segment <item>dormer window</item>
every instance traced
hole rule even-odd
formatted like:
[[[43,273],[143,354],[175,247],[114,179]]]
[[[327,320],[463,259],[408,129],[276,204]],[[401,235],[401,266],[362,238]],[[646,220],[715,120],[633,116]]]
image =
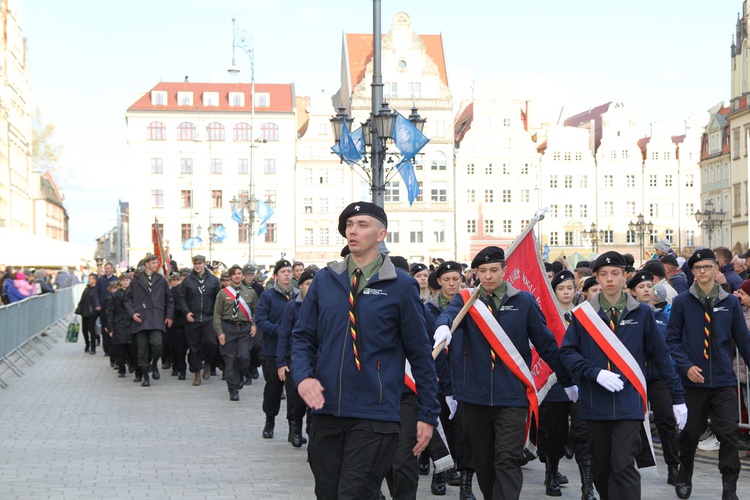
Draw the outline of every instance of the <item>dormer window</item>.
[[[270,94],[266,92],[260,93],[255,93],[255,107],[270,107]]]
[[[219,92],[203,92],[203,106],[206,107],[211,106],[215,107],[219,105]]]
[[[157,106],[163,106],[167,104],[167,91],[151,91],[151,101],[152,105]]]
[[[177,96],[178,101],[178,105],[183,106],[193,106],[193,92],[183,91],[178,91]]]
[[[244,94],[243,92],[229,92],[228,96],[229,100],[229,105],[232,107],[241,107],[245,105]]]

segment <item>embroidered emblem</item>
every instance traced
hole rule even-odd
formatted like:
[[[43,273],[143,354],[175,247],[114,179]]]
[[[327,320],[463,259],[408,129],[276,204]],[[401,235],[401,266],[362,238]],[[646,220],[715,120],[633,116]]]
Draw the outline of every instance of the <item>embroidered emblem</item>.
[[[607,258],[605,259],[606,263],[610,263],[610,258]]]
[[[698,258],[702,257],[701,256],[700,253],[697,253],[696,256]]]
[[[489,256],[487,256],[489,255],[485,256],[485,261],[488,261],[489,260]]]
[[[354,211],[358,211],[360,210],[360,206],[359,205],[355,205],[354,209],[356,210]]]

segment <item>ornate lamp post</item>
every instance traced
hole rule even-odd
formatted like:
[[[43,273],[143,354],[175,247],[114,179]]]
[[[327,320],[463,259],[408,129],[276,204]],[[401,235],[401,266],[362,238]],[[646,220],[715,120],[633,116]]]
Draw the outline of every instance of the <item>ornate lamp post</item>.
[[[640,260],[641,264],[643,261],[645,238],[646,232],[650,235],[653,229],[653,224],[649,221],[650,222],[645,222],[643,214],[639,214],[635,223],[631,221],[628,225],[629,231],[634,231],[638,237],[640,246]]]
[[[725,218],[726,212],[722,210],[716,210],[713,208],[714,204],[712,200],[708,200],[705,204],[704,212],[699,211],[701,210],[696,211],[695,216],[696,220],[703,230],[704,234],[708,233],[708,247],[712,248],[712,236],[717,225],[720,231]]]
[[[598,253],[598,248],[599,242],[603,240],[604,236],[604,230],[598,230],[596,224],[592,222],[589,230],[584,230],[580,232],[590,240],[592,249],[592,253]]]

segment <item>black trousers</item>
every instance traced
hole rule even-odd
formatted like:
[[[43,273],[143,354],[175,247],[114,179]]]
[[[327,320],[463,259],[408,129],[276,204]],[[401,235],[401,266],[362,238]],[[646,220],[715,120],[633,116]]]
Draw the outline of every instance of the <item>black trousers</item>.
[[[261,357],[263,375],[265,380],[262,408],[267,417],[274,417],[278,415],[280,409],[281,397],[284,387],[284,383],[279,379],[275,357]]]
[[[312,416],[308,449],[309,463],[315,479],[315,494],[318,499],[331,500],[367,500],[375,498],[386,472],[392,463],[398,440],[399,426],[398,422],[390,422],[338,417],[316,414]]]
[[[738,453],[738,407],[737,398],[734,387],[718,388],[699,388],[685,387],[688,419],[685,427],[679,436],[680,463],[693,462],[699,437],[705,430],[707,426],[707,418],[711,418],[711,429],[720,443],[718,468],[721,474],[738,474],[741,468]]]
[[[225,336],[225,344],[219,347],[225,366],[224,372],[229,393],[239,390],[242,378],[244,375],[250,362],[250,352],[252,340],[250,333],[250,324],[240,326],[225,321],[222,326]]]
[[[81,328],[86,347],[96,347],[96,323],[97,317],[82,317],[82,323]]]
[[[144,330],[135,333],[138,357],[137,358],[139,368],[148,372],[152,361],[156,361],[160,358],[162,349],[162,330]]]
[[[102,329],[102,339],[101,341],[102,349],[106,355],[110,355],[112,359],[112,353],[111,349],[112,343],[112,339],[109,335],[105,330],[105,325],[107,324],[106,311],[104,307],[100,311],[100,322]]]
[[[122,374],[126,373],[126,363],[134,364],[130,356],[131,348],[130,344],[113,344],[112,349],[113,355],[115,356],[118,369],[118,373]]]
[[[304,401],[299,395],[297,391],[297,385],[292,376],[291,369],[291,365],[289,365],[290,371],[286,373],[284,384],[285,392],[286,390],[287,414],[287,419],[297,425],[301,434],[302,430],[302,422],[307,411],[307,407]]]
[[[592,457],[592,475],[595,486],[602,500],[639,500],[641,496],[641,477],[635,466],[635,458],[641,449],[641,430],[644,422],[636,420],[595,421],[588,420],[588,424]]]
[[[419,413],[418,399],[415,393],[402,393],[399,415],[400,413],[401,426],[395,451],[391,465],[386,474],[386,479],[391,497],[395,500],[416,499],[419,479],[418,462],[412,451],[417,442],[417,424]]]
[[[169,331],[171,352],[170,354],[173,367],[177,372],[187,372],[187,362],[188,344],[184,328],[180,327],[178,328],[174,328]]]
[[[443,396],[440,396],[441,408],[440,420],[441,420],[451,454],[456,464],[456,469],[460,471],[468,471],[473,473],[475,469],[471,451],[471,447],[467,429],[465,424],[464,409],[464,403],[459,402],[458,407],[453,419],[450,419],[450,409],[445,401]]]
[[[215,331],[213,327],[212,321],[186,323],[185,332],[191,355],[190,358],[190,372],[195,373],[201,371],[203,361],[211,364],[218,353],[218,343]]]
[[[545,456],[555,460],[560,460],[564,455],[565,444],[570,441],[575,451],[575,456],[578,463],[582,461],[591,460],[591,453],[589,449],[589,442],[588,427],[580,418],[580,401],[575,403],[569,402],[545,402],[540,405],[539,416],[538,443],[539,457]]]
[[[658,431],[662,446],[665,463],[669,465],[675,465],[679,464],[679,455],[677,441],[676,422],[672,405],[672,399],[665,381],[660,379],[647,381],[648,398],[654,417],[654,423]]]
[[[465,415],[478,482],[484,498],[496,500],[519,500],[523,484],[523,475],[520,463],[523,457],[523,450],[526,438],[525,433],[527,408],[513,407],[495,407],[481,406],[465,403]]]

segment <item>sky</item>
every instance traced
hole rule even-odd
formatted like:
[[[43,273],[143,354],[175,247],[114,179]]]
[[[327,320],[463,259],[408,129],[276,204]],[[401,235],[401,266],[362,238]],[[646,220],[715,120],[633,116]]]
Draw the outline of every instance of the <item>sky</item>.
[[[86,0],[20,0],[21,27],[28,44],[33,107],[39,107],[44,121],[56,125],[55,141],[64,146],[58,178],[70,217],[70,242],[94,246],[96,239],[116,224],[117,200],[128,201],[128,184],[139,181],[128,174],[125,111],[159,81],[228,82],[238,80],[226,73],[232,58],[232,19],[253,37],[255,50],[255,80],[262,83],[293,83],[298,96],[335,93],[339,87],[342,33],[372,33],[373,3],[365,0],[161,0],[117,2]],[[625,2],[595,0],[477,1],[417,0],[382,0],[382,32],[387,33],[394,15],[402,11],[410,15],[413,28],[419,34],[442,34],[449,82],[456,109],[462,100],[471,99],[471,83],[476,80],[513,80],[519,82],[519,98],[532,100],[532,121],[556,121],[609,101],[623,102],[634,113],[645,136],[651,123],[658,120],[669,124],[674,135],[682,134],[683,120],[730,98],[730,46],[742,0],[633,0]],[[238,50],[237,63],[242,70],[239,81],[249,82],[249,58]]]

